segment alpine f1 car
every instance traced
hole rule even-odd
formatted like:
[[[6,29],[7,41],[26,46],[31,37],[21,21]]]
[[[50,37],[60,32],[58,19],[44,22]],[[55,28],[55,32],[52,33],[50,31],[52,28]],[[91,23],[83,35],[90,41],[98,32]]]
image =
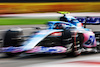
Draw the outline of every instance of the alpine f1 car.
[[[64,12],[64,16],[59,18],[61,19],[58,21],[49,21],[47,24],[48,28],[44,30],[41,30],[33,32],[32,35],[31,35],[26,39],[28,40],[24,39],[26,37],[22,35],[24,34],[23,33],[22,29],[18,28],[18,29],[13,28],[6,31],[6,32],[3,39],[3,44],[1,48],[0,47],[0,52],[3,53],[4,53],[8,56],[15,56],[22,53],[28,54],[32,53],[30,54],[46,53],[63,53],[67,55],[73,56],[77,56],[81,54],[83,52],[98,52],[100,49],[100,43],[99,45],[100,39],[100,32],[92,32],[91,29],[88,29],[84,27],[82,23],[77,20],[78,19],[72,16],[66,16]],[[59,13],[61,13],[60,11]]]

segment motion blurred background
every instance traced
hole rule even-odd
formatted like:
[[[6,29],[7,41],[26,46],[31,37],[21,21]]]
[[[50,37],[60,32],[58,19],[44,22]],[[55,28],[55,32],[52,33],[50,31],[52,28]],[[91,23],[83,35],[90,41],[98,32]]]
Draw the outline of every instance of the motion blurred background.
[[[95,15],[94,11],[95,12],[97,12],[98,17],[100,14],[100,0],[0,0],[0,28],[1,32],[0,33],[5,30],[3,29],[9,29],[13,27],[19,27],[24,28],[24,30],[25,34],[29,34],[29,31],[31,31],[33,32],[33,29],[30,30],[29,28],[33,27],[37,26],[39,27],[44,27],[40,25],[50,21],[55,21],[59,19],[54,18],[56,16],[61,16],[56,14],[57,11],[68,11],[75,14],[76,15],[87,15],[86,11],[87,12],[94,12],[92,13],[88,13],[88,15]],[[65,56],[57,55],[52,56],[50,55],[38,55],[21,59],[17,59],[17,61],[14,57],[14,59],[4,58],[2,58],[2,54],[0,54],[0,67],[41,67],[39,66],[44,67],[62,67],[60,66],[67,67],[83,67],[81,66],[88,67],[100,67],[100,54],[88,54],[84,55],[84,54],[76,58],[68,57],[67,59]],[[86,27],[89,28],[89,27],[94,30],[100,30],[100,26],[99,25],[97,26],[90,26]],[[42,16],[47,16],[49,14],[50,17],[51,17],[50,15],[54,16],[52,19],[48,18],[41,19]],[[20,17],[14,17],[15,15],[18,16],[22,16]],[[33,18],[35,17],[39,17],[41,18]],[[0,35],[1,38],[3,36],[1,35]],[[79,12],[84,13],[82,14],[80,14],[81,13]],[[35,26],[37,25],[35,24],[39,24],[39,25]],[[85,11],[86,14],[84,14]],[[0,46],[2,44],[1,42]],[[26,16],[28,17],[23,17]],[[78,14],[76,13],[80,13]],[[28,31],[26,31],[27,29]],[[41,17],[40,16],[41,14]],[[94,62],[91,62],[92,61]],[[58,65],[59,64],[61,65]]]
[[[51,12],[63,11],[76,12],[100,12],[100,7],[99,9],[100,4],[100,0],[0,0],[0,13],[3,14],[9,14],[24,13],[36,13]]]

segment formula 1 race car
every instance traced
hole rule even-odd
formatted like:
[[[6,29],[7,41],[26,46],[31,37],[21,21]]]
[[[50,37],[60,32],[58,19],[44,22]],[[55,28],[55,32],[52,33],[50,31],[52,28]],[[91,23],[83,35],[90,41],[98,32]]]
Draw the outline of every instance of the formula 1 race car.
[[[41,30],[33,32],[32,35],[31,35],[28,37],[23,36],[23,32],[22,29],[18,28],[19,29],[13,28],[11,29],[6,31],[3,39],[3,44],[1,48],[0,47],[0,52],[3,53],[4,53],[8,56],[14,56],[18,55],[22,53],[28,54],[32,53],[30,54],[46,53],[63,53],[70,56],[77,56],[81,54],[83,52],[98,52],[100,49],[100,32],[92,32],[91,29],[84,28],[83,24],[76,19],[75,17],[71,16],[66,16],[64,12],[64,16],[59,18],[61,19],[58,21],[49,21],[47,24],[48,28],[44,30]],[[60,11],[59,13],[61,13]],[[26,38],[28,39],[25,39]]]

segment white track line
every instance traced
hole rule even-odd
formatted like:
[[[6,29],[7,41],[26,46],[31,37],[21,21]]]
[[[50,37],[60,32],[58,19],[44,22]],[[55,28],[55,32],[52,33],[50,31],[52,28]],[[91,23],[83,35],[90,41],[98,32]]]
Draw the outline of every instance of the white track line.
[[[8,14],[0,15],[2,17],[26,17],[39,18],[46,17],[44,18],[53,17],[58,17],[63,15],[56,13],[28,13],[26,14]],[[75,16],[100,16],[100,13],[96,12],[85,12],[81,13],[74,13],[68,14],[66,15]]]
[[[97,59],[100,59],[100,56],[98,55],[93,55],[91,56],[81,56],[74,58],[69,58],[55,61],[44,63],[38,63],[40,64],[36,63],[38,64],[33,64],[22,66],[19,67],[100,67],[100,65],[93,65],[87,64],[83,65],[85,64],[73,63],[69,63],[69,62],[82,61],[89,61],[87,60],[91,61],[95,61],[100,62],[100,60]]]

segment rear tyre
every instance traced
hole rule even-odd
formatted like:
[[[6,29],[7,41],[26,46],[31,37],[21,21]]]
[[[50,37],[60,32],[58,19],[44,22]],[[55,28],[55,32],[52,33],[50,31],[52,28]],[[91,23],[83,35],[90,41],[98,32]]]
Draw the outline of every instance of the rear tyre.
[[[97,31],[93,33],[95,33],[95,34],[97,46],[96,47],[98,53],[100,53],[100,32],[98,31]]]

